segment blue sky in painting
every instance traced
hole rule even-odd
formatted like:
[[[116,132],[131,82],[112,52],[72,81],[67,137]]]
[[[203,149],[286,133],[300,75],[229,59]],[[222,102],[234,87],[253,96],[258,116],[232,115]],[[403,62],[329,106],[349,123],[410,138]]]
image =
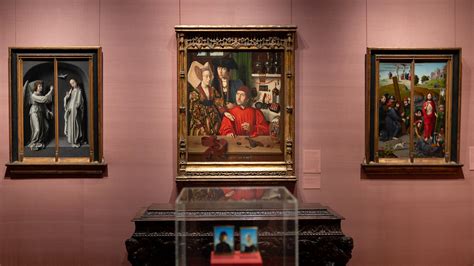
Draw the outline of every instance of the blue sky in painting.
[[[446,64],[446,62],[435,62],[431,63],[416,63],[415,66],[415,74],[419,76],[420,77],[424,75],[430,77],[431,73],[432,72],[436,71],[439,67],[439,69],[443,69]]]
[[[388,73],[391,72],[394,76],[396,73],[396,69],[397,65],[400,65],[399,71],[399,75],[403,73],[403,68],[402,64],[392,63],[380,63],[379,65],[379,69],[380,77],[384,79],[387,78],[388,78]],[[405,66],[405,72],[410,72],[410,64],[408,63],[403,63]]]
[[[443,69],[446,64],[446,62],[430,62],[426,63],[416,63],[415,66],[415,74],[419,76],[420,77],[424,75],[430,76],[432,71],[433,72],[437,70],[435,69]],[[380,77],[384,79],[388,77],[388,73],[391,72],[394,76],[396,73],[396,69],[397,63],[380,63],[379,68],[380,73]],[[405,72],[409,72],[410,70],[410,64],[406,63],[405,64]],[[400,64],[399,73],[399,74],[403,73],[403,69],[402,64]]]

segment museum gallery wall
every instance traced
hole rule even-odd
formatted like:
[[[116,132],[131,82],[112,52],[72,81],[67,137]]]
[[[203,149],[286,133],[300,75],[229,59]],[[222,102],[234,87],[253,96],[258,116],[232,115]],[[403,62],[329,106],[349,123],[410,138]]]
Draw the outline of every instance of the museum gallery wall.
[[[279,0],[226,2],[222,1],[122,1],[104,0],[58,1],[5,0],[0,2],[0,141],[0,161],[8,162],[8,46],[101,46],[103,51],[104,156],[108,164],[108,175],[102,179],[0,179],[0,265],[128,265],[124,243],[134,229],[130,220],[139,209],[154,202],[165,203],[175,198],[177,97],[176,92],[176,44],[174,26],[180,24],[297,24],[296,74],[296,176],[311,181],[320,180],[320,189],[305,189],[305,182],[298,182],[297,197],[307,202],[320,202],[333,208],[345,216],[344,231],[355,239],[352,265],[469,265],[474,261],[472,183],[469,161],[469,147],[474,145],[474,119],[472,84],[474,58],[472,29],[474,6],[469,0],[403,1],[372,0],[336,1]],[[361,179],[361,165],[365,151],[365,83],[364,58],[367,47],[462,47],[463,60],[460,138],[460,163],[464,164],[464,178],[453,180],[383,180]],[[321,174],[303,175],[304,150],[321,150]],[[408,5],[416,12],[416,17],[406,10]]]

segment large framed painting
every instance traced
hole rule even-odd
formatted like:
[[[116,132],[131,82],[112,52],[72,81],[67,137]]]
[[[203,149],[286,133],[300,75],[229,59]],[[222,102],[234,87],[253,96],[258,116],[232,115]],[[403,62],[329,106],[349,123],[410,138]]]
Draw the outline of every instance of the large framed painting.
[[[366,88],[366,159],[362,166],[369,175],[373,174],[400,177],[411,177],[415,175],[419,177],[460,177],[459,151],[461,78],[461,48],[443,49],[390,49],[368,48],[366,66],[367,73]]]
[[[12,177],[89,176],[103,176],[106,166],[103,158],[102,137],[102,53],[100,47],[15,47],[9,49],[9,97],[10,119],[10,161],[7,165],[7,175]]]
[[[178,157],[177,182],[224,182],[228,184],[232,181],[255,183],[282,182],[294,183],[296,180],[294,168],[294,145],[295,141],[294,122],[295,36],[297,27],[291,26],[176,26],[178,58]]]

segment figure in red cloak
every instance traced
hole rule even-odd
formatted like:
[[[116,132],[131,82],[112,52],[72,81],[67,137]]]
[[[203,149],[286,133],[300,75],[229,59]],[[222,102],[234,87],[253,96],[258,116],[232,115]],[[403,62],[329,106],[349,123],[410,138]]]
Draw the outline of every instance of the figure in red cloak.
[[[240,135],[254,137],[262,135],[269,135],[269,125],[261,111],[248,106],[250,92],[249,88],[245,86],[241,86],[237,91],[236,96],[236,106],[229,110],[230,116],[224,116],[222,120],[219,132],[221,135],[234,137]]]
[[[432,94],[428,93],[425,101],[423,104],[422,110],[423,116],[424,129],[423,136],[425,141],[428,141],[428,139],[432,139],[432,137],[434,130],[436,122],[436,105],[432,98]]]

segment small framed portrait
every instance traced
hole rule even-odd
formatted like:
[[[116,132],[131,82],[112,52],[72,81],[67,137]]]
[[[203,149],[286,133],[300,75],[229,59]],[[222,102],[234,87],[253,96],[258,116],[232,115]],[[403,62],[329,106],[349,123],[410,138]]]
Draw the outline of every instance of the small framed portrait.
[[[77,175],[82,177],[86,175],[102,176],[105,170],[106,165],[103,158],[102,135],[102,53],[101,47],[11,47],[9,51],[10,65],[9,69],[10,141],[10,161],[7,165],[7,175],[11,177],[38,177],[42,174],[49,176],[53,175],[66,176]]]
[[[258,227],[240,227],[240,252],[243,253],[253,253],[258,251]]]
[[[178,62],[178,172],[176,180],[183,183],[210,181],[258,183],[263,181],[293,183],[297,180],[294,171],[294,106],[294,58],[296,26],[285,26],[227,26],[223,27],[207,26],[177,26]]]
[[[232,254],[234,250],[234,226],[215,226],[214,229],[214,250],[215,254]]]

